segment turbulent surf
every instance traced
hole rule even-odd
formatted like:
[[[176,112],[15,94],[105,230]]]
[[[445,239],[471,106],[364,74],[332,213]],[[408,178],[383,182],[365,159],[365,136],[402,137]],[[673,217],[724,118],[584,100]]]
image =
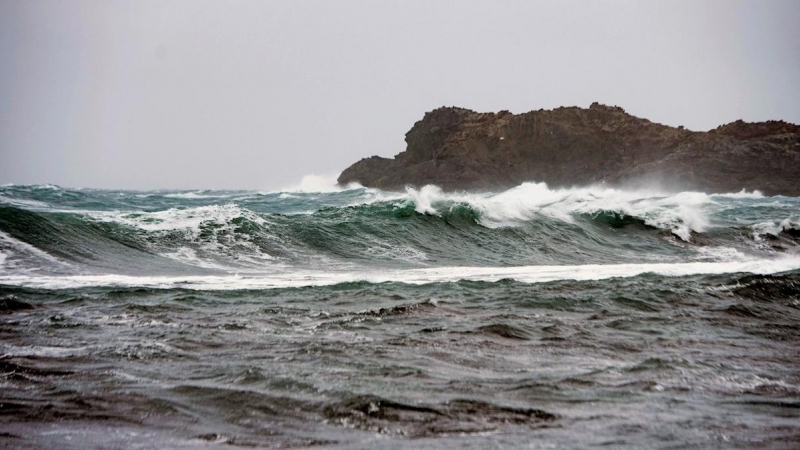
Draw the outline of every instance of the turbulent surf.
[[[433,185],[393,192],[359,188],[271,191],[118,191],[36,186],[0,186],[0,317],[2,385],[0,412],[3,445],[32,448],[143,447],[194,448],[222,444],[263,447],[531,447],[572,448],[603,444],[618,448],[685,447],[792,448],[800,438],[800,198],[763,195],[759,192],[713,193],[615,189],[601,186],[552,190],[542,183],[527,183],[500,193],[444,192]]]

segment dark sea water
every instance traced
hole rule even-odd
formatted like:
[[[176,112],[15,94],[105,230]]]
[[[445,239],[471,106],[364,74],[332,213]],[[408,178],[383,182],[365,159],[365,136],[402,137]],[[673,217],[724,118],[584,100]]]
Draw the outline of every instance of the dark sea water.
[[[434,187],[391,193],[360,188],[322,192],[178,191],[131,192],[35,186],[0,186],[0,448],[547,448],[800,448],[800,199],[755,193],[711,194],[581,188],[557,190],[533,183],[495,194],[444,193]]]

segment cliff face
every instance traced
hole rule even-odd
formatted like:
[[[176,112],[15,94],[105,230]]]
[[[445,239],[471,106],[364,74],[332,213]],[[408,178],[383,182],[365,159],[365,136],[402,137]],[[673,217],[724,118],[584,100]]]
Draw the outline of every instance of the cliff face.
[[[545,182],[552,187],[604,183],[615,185],[636,182],[657,181],[669,186],[713,192],[726,192],[758,189],[768,195],[800,196],[800,126],[778,121],[756,123],[734,122],[707,132],[695,132],[658,124],[628,114],[621,108],[594,103],[588,109],[573,107],[534,111],[517,115],[504,111],[497,113],[479,113],[462,108],[446,107],[429,112],[406,133],[407,150],[390,159],[374,156],[357,162],[342,172],[338,180],[340,184],[358,182],[365,186],[386,189],[400,189],[407,185],[435,184],[447,190],[495,190],[508,188],[527,181]]]

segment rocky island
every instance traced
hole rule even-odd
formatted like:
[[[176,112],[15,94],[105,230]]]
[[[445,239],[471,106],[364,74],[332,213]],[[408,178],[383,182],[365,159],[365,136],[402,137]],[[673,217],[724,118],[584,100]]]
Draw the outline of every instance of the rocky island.
[[[751,123],[736,121],[706,132],[699,132],[655,123],[629,114],[619,107],[593,103],[589,108],[569,107],[515,114],[509,112],[483,113],[456,107],[442,107],[427,113],[406,134],[407,149],[392,159],[374,156],[360,160],[343,171],[338,179],[339,184],[357,182],[365,186],[391,190],[413,185],[435,184],[447,190],[495,190],[508,188],[528,181],[545,182],[552,187],[607,183],[615,186],[642,183],[657,183],[663,186],[712,192],[728,192],[757,189],[768,195],[800,196],[800,126],[782,121]]]

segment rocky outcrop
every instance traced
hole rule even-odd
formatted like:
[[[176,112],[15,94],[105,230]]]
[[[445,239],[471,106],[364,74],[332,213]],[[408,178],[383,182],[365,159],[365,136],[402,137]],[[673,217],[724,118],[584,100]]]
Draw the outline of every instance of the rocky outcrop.
[[[615,185],[655,182],[667,187],[715,192],[726,192],[758,189],[768,195],[778,194],[800,196],[800,126],[780,121],[754,123],[734,122],[707,132],[696,132],[655,123],[628,114],[621,108],[594,103],[588,108],[568,107],[517,114],[504,111],[497,113],[478,113],[464,108],[444,107],[427,113],[406,135],[407,150],[390,159],[374,156],[357,162],[342,172],[338,180],[340,184],[358,182],[365,186],[386,189],[400,189],[407,185],[435,184],[447,190],[495,190],[508,188],[529,181],[545,182],[552,187],[605,183]]]

